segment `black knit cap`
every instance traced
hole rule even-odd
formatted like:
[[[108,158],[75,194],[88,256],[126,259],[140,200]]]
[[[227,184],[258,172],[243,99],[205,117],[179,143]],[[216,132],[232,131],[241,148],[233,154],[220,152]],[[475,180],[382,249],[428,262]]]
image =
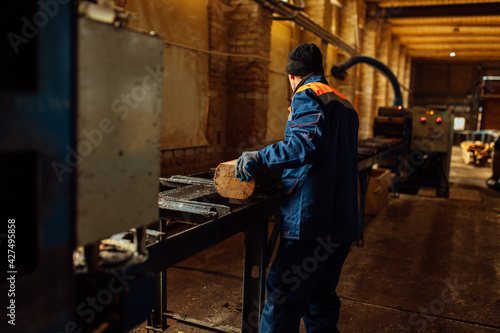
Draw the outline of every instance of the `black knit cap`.
[[[323,56],[320,50],[315,44],[310,43],[306,43],[298,46],[293,51],[289,53],[289,61],[286,67],[286,72],[291,75],[301,76],[305,76],[309,74],[314,72],[318,72],[324,74],[324,72],[322,60]]]

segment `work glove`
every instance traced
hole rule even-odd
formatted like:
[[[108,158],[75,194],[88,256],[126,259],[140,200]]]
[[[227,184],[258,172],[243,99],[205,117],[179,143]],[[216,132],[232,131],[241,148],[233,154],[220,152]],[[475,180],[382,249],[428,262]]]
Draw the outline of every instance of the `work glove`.
[[[259,155],[257,151],[251,151],[249,152],[244,152],[239,158],[236,163],[235,168],[235,176],[242,181],[248,181],[255,176],[254,168],[260,165]]]

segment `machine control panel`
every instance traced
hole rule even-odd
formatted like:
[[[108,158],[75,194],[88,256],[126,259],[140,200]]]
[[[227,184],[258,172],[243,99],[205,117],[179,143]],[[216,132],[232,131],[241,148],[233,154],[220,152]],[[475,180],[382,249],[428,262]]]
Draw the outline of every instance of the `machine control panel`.
[[[417,107],[412,108],[412,126],[411,149],[434,152],[447,152],[450,150],[450,146],[452,134],[452,111],[450,108],[446,109],[439,108]]]

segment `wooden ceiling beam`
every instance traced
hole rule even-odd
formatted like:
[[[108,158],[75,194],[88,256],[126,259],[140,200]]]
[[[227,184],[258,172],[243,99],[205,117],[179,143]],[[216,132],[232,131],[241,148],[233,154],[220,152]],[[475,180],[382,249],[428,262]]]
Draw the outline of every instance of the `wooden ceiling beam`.
[[[392,26],[391,29],[392,34],[396,36],[425,36],[427,35],[436,36],[440,35],[445,36],[474,36],[478,35],[483,36],[500,36],[500,26],[477,26],[473,27],[469,26],[456,26],[452,25],[438,26],[430,25],[432,26],[424,25],[419,26]]]
[[[431,26],[436,25],[442,26],[443,25],[466,26],[489,26],[500,25],[500,16],[497,12],[495,15],[487,16],[470,16],[466,17],[462,16],[446,17],[430,17],[408,18],[390,18],[390,21],[393,26],[406,25],[414,26],[427,25]]]
[[[408,45],[427,43],[500,43],[500,35],[496,36],[492,35],[460,35],[458,36],[449,34],[451,35],[427,35],[423,36],[401,35],[399,37],[400,44],[401,43]]]
[[[407,45],[407,49],[412,50],[446,50],[450,51],[463,50],[491,50],[491,51],[495,50],[500,53],[500,44],[491,43],[424,43],[420,44],[411,44]]]
[[[474,3],[452,4],[444,5],[422,6],[417,6],[413,5],[407,6],[402,6],[394,4],[390,7],[385,7],[385,10],[391,14],[391,17],[398,18],[421,17],[432,17],[455,16],[482,16],[497,15],[500,11],[500,3],[496,2],[489,2],[485,3]]]
[[[500,59],[500,52],[497,50],[461,50],[463,51],[455,52],[456,56],[453,58],[465,58],[473,56],[477,58],[492,59]],[[428,58],[435,57],[441,57],[450,58],[450,50],[419,50],[407,49],[407,54],[413,57],[424,57]]]
[[[444,17],[457,16],[461,17],[472,16],[483,16],[498,15],[500,12],[500,3],[482,3],[478,4],[466,4],[450,5],[428,6],[402,7],[402,9],[389,7],[385,9],[390,12],[392,18],[410,18],[433,17]]]
[[[377,3],[378,6],[382,8],[409,7],[435,6],[448,5],[472,4],[489,3],[500,3],[500,0],[438,0],[365,0],[366,2],[373,3]]]
[[[414,59],[421,59],[425,60],[436,59],[447,61],[466,61],[470,60],[477,61],[500,61],[500,0],[364,0],[369,3],[375,4],[383,10],[384,16],[391,26],[391,34],[399,39],[400,44],[405,46],[408,55]],[[456,53],[456,57],[449,57],[452,51]]]

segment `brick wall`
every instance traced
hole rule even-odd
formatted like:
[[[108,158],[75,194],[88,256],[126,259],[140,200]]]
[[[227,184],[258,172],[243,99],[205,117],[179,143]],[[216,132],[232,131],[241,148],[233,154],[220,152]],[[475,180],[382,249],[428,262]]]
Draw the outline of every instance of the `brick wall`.
[[[306,7],[305,12],[308,16],[327,31],[331,31],[333,17],[332,14],[332,6],[330,0],[306,0],[305,3]],[[320,49],[323,55],[323,62],[325,73],[328,73],[330,69],[326,66],[328,57],[328,43],[324,42],[318,37],[311,33],[305,31],[303,43],[315,43]]]
[[[226,155],[229,159],[238,157],[244,150],[257,149],[265,145],[265,133],[267,125],[267,120],[269,81],[269,66],[271,35],[272,13],[252,0],[241,0],[239,5],[230,13],[231,21],[228,39],[228,51],[233,53],[258,56],[258,58],[246,57],[229,57],[227,64],[227,118],[225,130]]]
[[[358,24],[355,18],[358,11],[358,0],[353,1],[351,0],[345,0],[342,7],[339,11],[340,20],[338,33],[343,38],[345,42],[352,46],[356,45],[355,30]],[[348,70],[346,78],[342,81],[337,81],[339,90],[346,98],[350,100],[355,107],[357,106],[356,94],[358,66],[355,66]],[[338,61],[340,64],[351,57],[341,52],[338,52]]]
[[[313,20],[318,24],[327,30],[330,30],[332,17],[330,0],[305,0],[305,13]],[[303,38],[303,43],[315,43],[321,50],[324,56],[326,56],[327,48],[327,43],[322,43],[321,39],[308,31],[304,31]]]
[[[211,167],[215,167],[222,161],[224,161],[224,155],[219,149],[214,146],[209,146],[207,147],[196,147],[179,149],[167,150],[162,151],[162,176],[167,177],[173,175],[185,175],[208,171]]]
[[[381,28],[380,37],[378,46],[377,59],[386,65],[388,65],[390,60],[392,42],[391,33],[391,26],[388,24],[383,24]],[[392,106],[392,100],[388,100],[388,90],[393,89],[387,77],[378,71],[376,73],[376,86],[377,84],[375,101],[377,110],[381,106]]]
[[[162,151],[162,157],[161,174],[165,177],[178,174],[185,175],[206,171],[224,161],[224,151],[225,139],[224,135],[227,110],[227,85],[226,74],[227,56],[210,54],[209,59],[209,81],[207,115],[207,131],[206,135],[208,142],[208,146],[166,150]],[[207,6],[209,21],[209,44],[211,50],[222,52],[227,52],[227,39],[228,31],[227,22],[229,19],[229,15],[235,8],[224,1],[209,1]]]
[[[390,53],[389,60],[387,64],[388,66],[399,81],[398,73],[400,66],[399,68],[400,55],[401,49],[399,39],[398,37],[393,37],[391,43],[391,48]],[[394,92],[391,85],[391,89],[387,89],[387,95],[386,99],[390,102],[390,105],[392,105],[394,98]]]
[[[267,119],[269,80],[269,62],[270,46],[271,12],[261,6],[252,0],[214,0],[208,2],[209,30],[209,40],[210,50],[225,53],[223,54],[210,54],[209,65],[209,76],[208,103],[206,113],[208,146],[192,147],[162,151],[162,176],[166,177],[176,174],[191,174],[206,171],[224,161],[238,157],[242,151],[258,148],[264,144]],[[229,56],[224,54],[257,55],[259,58]]]
[[[359,89],[360,97],[360,102],[358,112],[360,120],[359,137],[361,139],[369,138],[373,136],[373,128],[375,113],[375,99],[376,87],[375,74],[376,68],[367,64],[359,64],[361,85]],[[378,25],[376,21],[373,17],[369,17],[362,31],[362,54],[375,58],[376,53]]]

